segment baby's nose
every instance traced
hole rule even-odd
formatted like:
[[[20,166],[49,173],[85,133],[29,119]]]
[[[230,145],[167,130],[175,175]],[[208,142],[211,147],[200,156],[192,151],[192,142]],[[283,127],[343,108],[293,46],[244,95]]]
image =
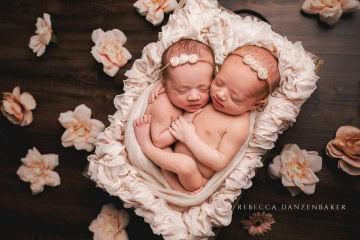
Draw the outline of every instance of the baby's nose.
[[[195,101],[200,99],[200,96],[197,91],[193,89],[194,90],[191,90],[189,95],[188,96],[188,100],[191,101]]]
[[[216,92],[216,96],[221,100],[223,101],[226,100],[226,99],[224,91],[220,90]]]

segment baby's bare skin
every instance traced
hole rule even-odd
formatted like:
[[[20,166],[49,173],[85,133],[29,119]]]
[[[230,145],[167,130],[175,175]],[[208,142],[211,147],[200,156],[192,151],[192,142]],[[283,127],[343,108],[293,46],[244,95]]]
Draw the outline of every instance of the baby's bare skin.
[[[209,104],[204,107],[204,111],[196,116],[193,122],[195,129],[194,135],[189,131],[185,133],[189,139],[191,138],[196,134],[204,144],[208,146],[204,151],[196,151],[196,148],[203,147],[195,144],[200,141],[197,138],[195,141],[191,140],[183,139],[184,141],[178,141],[175,146],[174,152],[185,154],[194,159],[202,176],[207,179],[211,178],[215,172],[219,171],[226,167],[236,153],[247,138],[249,130],[249,112],[238,116],[233,116],[217,111],[212,104]],[[207,155],[203,156],[202,153],[212,150],[213,157],[212,162],[206,162]],[[184,126],[177,128],[179,132],[184,130]],[[216,164],[213,164],[215,161],[220,161]]]

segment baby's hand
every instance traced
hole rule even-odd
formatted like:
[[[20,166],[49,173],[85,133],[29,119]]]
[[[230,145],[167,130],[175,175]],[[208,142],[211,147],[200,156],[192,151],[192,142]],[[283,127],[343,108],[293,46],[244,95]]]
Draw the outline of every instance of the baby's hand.
[[[171,126],[169,128],[169,132],[178,140],[182,142],[186,142],[186,140],[190,138],[194,133],[195,135],[195,126],[191,123],[186,122],[186,121],[181,115],[179,118],[172,122]]]
[[[156,84],[156,85],[151,92],[149,96],[148,103],[150,104],[154,102],[156,98],[158,98],[159,95],[165,92],[165,88],[162,82],[160,80],[160,82]]]
[[[204,111],[204,108],[201,108],[196,111],[192,113],[188,112],[186,112],[181,116],[187,121],[185,122],[192,123],[194,119],[197,115],[203,111]]]

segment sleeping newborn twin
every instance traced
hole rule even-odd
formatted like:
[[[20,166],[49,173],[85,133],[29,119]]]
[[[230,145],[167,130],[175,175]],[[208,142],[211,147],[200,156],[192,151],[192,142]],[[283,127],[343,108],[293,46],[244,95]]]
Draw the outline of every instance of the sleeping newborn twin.
[[[263,107],[267,102],[267,97],[278,84],[280,77],[276,58],[267,50],[260,47],[247,45],[241,47],[230,53],[217,74],[215,76],[215,64],[213,51],[207,45],[196,40],[188,39],[183,39],[168,47],[162,57],[162,82],[155,87],[145,114],[134,121],[135,136],[144,154],[161,168],[166,180],[173,189],[191,194],[195,194],[200,191],[206,183],[215,173],[225,168],[235,155],[248,137],[250,125],[250,111]],[[167,94],[160,94],[165,90]],[[208,104],[210,97],[212,104]]]

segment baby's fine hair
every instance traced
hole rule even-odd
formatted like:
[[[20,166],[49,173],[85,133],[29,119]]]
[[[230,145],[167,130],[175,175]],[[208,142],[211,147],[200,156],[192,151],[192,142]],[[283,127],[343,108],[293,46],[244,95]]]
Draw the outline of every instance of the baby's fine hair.
[[[280,74],[278,68],[278,62],[277,60],[270,51],[264,48],[256,46],[250,45],[246,45],[236,49],[234,52],[244,55],[248,54],[253,56],[262,66],[262,67],[267,68],[268,72],[268,81],[270,82],[272,90],[279,86],[280,78]],[[259,88],[259,93],[261,93],[265,98],[268,94],[269,89],[266,84],[264,84],[264,88],[260,89]]]
[[[172,57],[176,56],[180,56],[181,54],[185,54],[189,55],[192,54],[196,54],[198,55],[200,59],[206,59],[212,62],[214,67],[215,65],[215,59],[214,54],[211,48],[207,45],[197,40],[189,39],[182,39],[177,42],[174,43],[165,50],[162,56],[162,67],[160,68],[164,68],[169,62]],[[162,72],[163,81],[167,82],[166,81],[168,77],[168,67],[166,67]]]

